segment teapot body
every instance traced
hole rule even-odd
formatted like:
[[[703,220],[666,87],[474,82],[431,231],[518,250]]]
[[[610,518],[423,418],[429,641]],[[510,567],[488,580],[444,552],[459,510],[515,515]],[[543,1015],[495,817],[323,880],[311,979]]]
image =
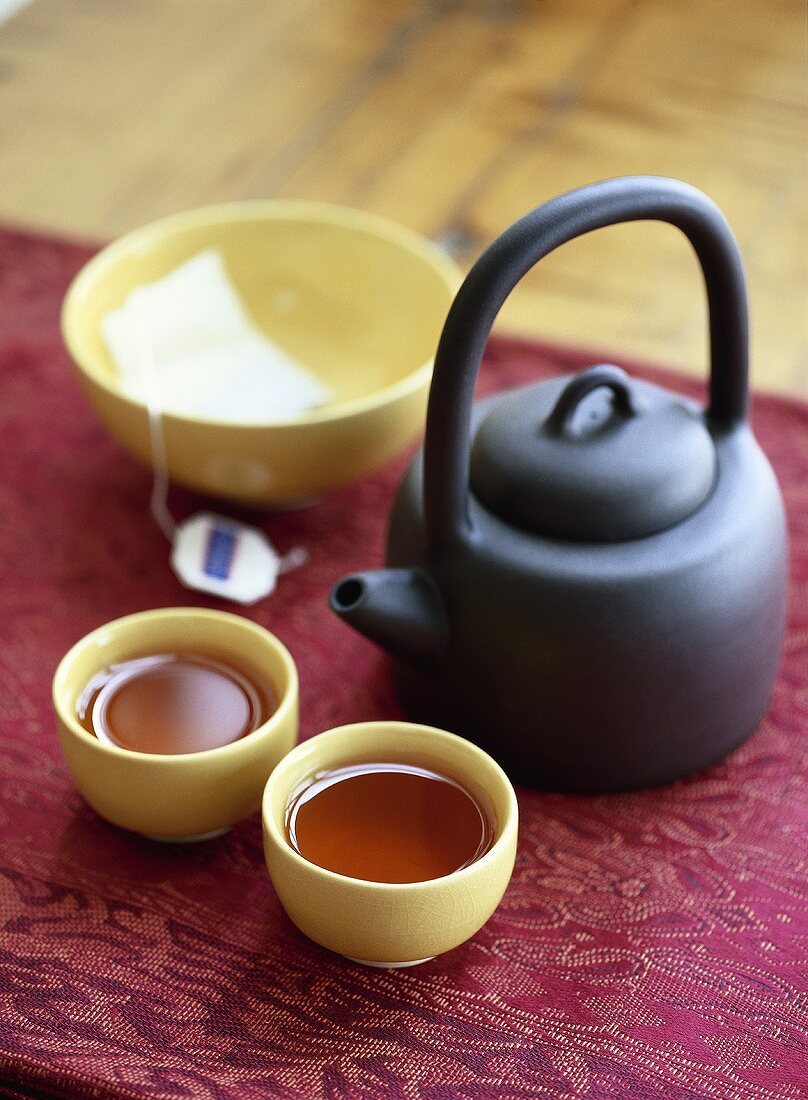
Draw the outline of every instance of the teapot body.
[[[719,471],[712,494],[696,512],[667,530],[625,542],[589,543],[542,537],[506,524],[470,494],[468,533],[438,556],[424,554],[423,455],[418,454],[400,488],[390,520],[387,566],[423,570],[439,593],[448,625],[446,650],[441,657],[417,667],[408,661],[393,661],[398,699],[410,717],[461,733],[489,750],[518,782],[541,788],[588,792],[623,790],[668,782],[720,760],[754,730],[766,712],[779,661],[785,618],[787,565],[785,521],[777,482],[745,421],[730,431],[713,433]],[[474,406],[473,429],[484,415],[491,401]]]

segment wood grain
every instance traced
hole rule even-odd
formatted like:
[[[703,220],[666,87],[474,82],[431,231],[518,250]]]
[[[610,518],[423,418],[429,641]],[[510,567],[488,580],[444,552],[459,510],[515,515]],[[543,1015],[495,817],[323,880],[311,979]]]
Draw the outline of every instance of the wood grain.
[[[377,210],[439,239],[467,265],[492,237],[520,214],[562,190],[606,176],[644,172],[677,176],[704,188],[723,208],[738,236],[747,263],[753,322],[753,380],[758,387],[808,394],[805,6],[799,0],[199,0],[35,0],[0,27],[0,218],[102,239],[169,212],[209,202],[264,196],[315,198]],[[530,272],[502,312],[501,326],[533,335],[704,370],[705,310],[696,265],[683,239],[668,227],[645,224],[603,231],[569,245]]]

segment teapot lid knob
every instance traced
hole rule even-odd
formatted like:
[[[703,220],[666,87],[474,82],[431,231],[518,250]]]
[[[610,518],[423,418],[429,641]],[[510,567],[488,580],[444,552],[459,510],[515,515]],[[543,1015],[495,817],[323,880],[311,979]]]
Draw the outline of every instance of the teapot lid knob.
[[[696,510],[709,496],[717,474],[715,446],[701,410],[655,386],[632,379],[617,367],[602,364],[579,373],[509,393],[494,403],[476,433],[471,456],[472,491],[486,508],[515,527],[546,536],[594,542],[619,541],[647,536],[675,525]]]

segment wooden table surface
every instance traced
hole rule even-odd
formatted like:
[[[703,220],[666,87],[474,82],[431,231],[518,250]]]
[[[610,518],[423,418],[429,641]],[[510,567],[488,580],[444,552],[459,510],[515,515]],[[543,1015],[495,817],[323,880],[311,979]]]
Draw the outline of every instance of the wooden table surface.
[[[526,210],[571,187],[607,176],[649,172],[680,177],[706,190],[723,209],[738,235],[749,275],[753,332],[753,382],[761,388],[808,394],[805,4],[799,0],[32,0],[0,27],[0,220],[103,239],[169,212],[209,202],[271,196],[335,201],[383,213],[440,240],[467,265],[493,236]],[[702,371],[705,357],[705,310],[697,267],[684,239],[669,227],[646,223],[602,231],[568,245],[535,268],[511,298],[501,317],[502,328]]]

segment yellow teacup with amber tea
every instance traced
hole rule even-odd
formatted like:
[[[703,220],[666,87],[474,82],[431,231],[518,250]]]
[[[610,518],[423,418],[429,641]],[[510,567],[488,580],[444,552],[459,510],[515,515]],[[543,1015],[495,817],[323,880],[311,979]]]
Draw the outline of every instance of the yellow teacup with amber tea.
[[[267,866],[277,894],[291,920],[314,941],[353,960],[380,967],[410,966],[456,947],[479,930],[498,906],[513,871],[517,837],[518,809],[514,790],[503,770],[483,750],[457,736],[435,728],[394,721],[377,721],[339,727],[301,744],[281,761],[267,781],[263,802],[264,844]],[[324,802],[318,814],[314,812],[316,800]],[[366,780],[375,775],[377,790]]]
[[[53,697],[62,749],[70,772],[87,802],[103,817],[118,826],[161,840],[199,840],[222,832],[257,809],[267,775],[296,740],[298,721],[298,684],[295,664],[283,644],[269,632],[241,616],[198,608],[170,608],[134,614],[99,627],[72,647],[58,666],[53,680]]]

